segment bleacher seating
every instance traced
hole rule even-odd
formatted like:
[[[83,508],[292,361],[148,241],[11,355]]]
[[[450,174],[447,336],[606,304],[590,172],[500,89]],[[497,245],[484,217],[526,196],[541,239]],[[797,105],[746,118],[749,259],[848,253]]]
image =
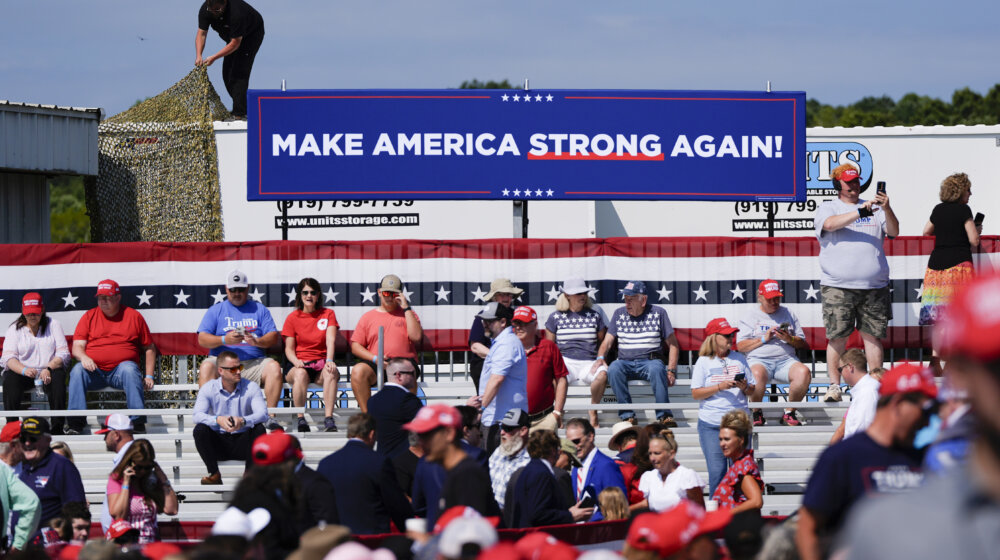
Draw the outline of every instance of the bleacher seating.
[[[821,370],[814,379],[813,397],[798,407],[809,421],[802,427],[782,427],[778,421],[785,405],[782,387],[771,386],[762,406],[769,424],[755,429],[754,444],[767,490],[764,500],[764,513],[770,515],[788,515],[797,508],[815,459],[824,448],[846,409],[849,397],[842,403],[824,403],[815,398],[820,387],[825,388],[829,378]],[[191,434],[193,423],[191,416],[196,384],[156,385],[149,401],[169,400],[174,408],[147,409],[149,434],[142,436],[154,442],[158,461],[184,499],[176,521],[211,521],[223,510],[243,470],[242,463],[233,461],[221,464],[224,485],[218,486],[201,486],[200,479],[205,473]],[[672,404],[654,405],[650,388],[646,382],[631,382],[634,405],[641,422],[652,421],[657,407],[670,407],[680,425],[674,430],[679,446],[678,461],[698,471],[707,479],[704,460],[699,446],[696,425],[698,403],[690,397],[690,369],[682,365],[676,386],[670,389]],[[359,411],[350,396],[350,385],[342,380],[337,395],[341,431],[336,433],[316,432],[316,426],[322,422],[321,387],[311,386],[309,406],[304,411],[315,431],[299,435],[307,462],[311,467],[344,444],[347,417]],[[111,459],[100,435],[56,436],[70,445],[83,476],[92,512],[99,515]],[[425,366],[421,389],[426,400],[462,404],[474,389],[464,370],[464,364]],[[590,405],[589,387],[570,387],[566,417],[585,416],[588,409],[598,408],[601,426],[598,430],[597,445],[606,452],[618,407],[609,388],[602,404]],[[290,408],[287,399],[275,411],[284,425],[292,427],[295,414],[304,410]],[[89,426],[94,430],[108,411],[104,410],[90,410]],[[38,410],[41,414],[64,415],[68,412]],[[170,399],[156,399],[161,393],[169,393]],[[17,413],[2,412],[9,417]],[[45,403],[34,403],[41,409]]]

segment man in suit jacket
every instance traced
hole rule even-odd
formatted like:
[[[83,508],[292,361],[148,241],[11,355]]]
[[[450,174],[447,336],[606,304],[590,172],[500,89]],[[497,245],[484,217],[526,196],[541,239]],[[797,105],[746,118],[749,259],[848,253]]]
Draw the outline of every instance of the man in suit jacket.
[[[552,430],[537,430],[528,437],[527,450],[532,458],[529,462],[512,481],[514,487],[508,493],[508,499],[504,508],[505,518],[512,527],[521,528],[570,523],[586,520],[594,514],[594,508],[581,508],[578,502],[571,506],[561,503],[554,473],[554,465],[560,453],[560,440]],[[511,513],[509,520],[507,514],[509,509]]]
[[[415,417],[422,404],[415,395],[417,370],[413,361],[405,358],[392,358],[386,366],[388,381],[368,402],[368,413],[375,418],[377,451],[390,459],[401,452],[406,450],[408,433],[401,427]]]
[[[375,421],[370,415],[363,413],[354,416],[349,420],[347,434],[349,439],[344,447],[323,459],[316,470],[332,483],[336,494],[337,509],[341,523],[349,527],[353,534],[376,534],[390,532],[390,519],[400,531],[405,531],[405,520],[413,515],[412,508],[396,481],[391,462],[384,456],[373,451],[375,440]]]
[[[584,489],[592,488],[594,500],[605,487],[617,486],[627,495],[623,476],[615,461],[598,450],[595,445],[595,434],[593,426],[584,418],[574,418],[566,423],[566,436],[576,447],[576,456],[582,462],[583,467],[574,467],[571,472],[574,495],[577,500],[581,500]],[[595,510],[589,521],[603,520],[603,516],[599,510]]]

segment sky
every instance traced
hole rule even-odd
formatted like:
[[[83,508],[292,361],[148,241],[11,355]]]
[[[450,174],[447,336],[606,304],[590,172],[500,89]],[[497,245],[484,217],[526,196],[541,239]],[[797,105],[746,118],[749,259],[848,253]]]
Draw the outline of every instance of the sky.
[[[949,100],[954,90],[967,86],[983,95],[1000,80],[996,60],[1000,3],[970,0],[889,2],[865,1],[816,2],[763,0],[757,2],[607,1],[576,0],[424,1],[251,0],[265,20],[266,35],[251,76],[252,89],[278,89],[283,78],[289,89],[452,89],[466,80],[507,80],[520,85],[527,77],[533,89],[764,90],[769,79],[775,91],[801,91],[825,104],[848,104],[867,96],[887,95],[896,100],[908,91]],[[137,100],[156,95],[185,76],[194,65],[198,2],[186,0],[8,0],[0,2],[0,100],[103,108],[108,116],[124,111]],[[210,69],[210,76],[227,106],[231,105],[221,81],[221,60]],[[205,54],[216,53],[224,44],[211,30]]]

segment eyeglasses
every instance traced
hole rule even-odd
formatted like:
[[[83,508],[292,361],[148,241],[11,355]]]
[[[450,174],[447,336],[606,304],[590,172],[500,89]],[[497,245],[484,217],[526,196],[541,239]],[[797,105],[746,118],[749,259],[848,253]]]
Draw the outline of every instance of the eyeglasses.
[[[227,288],[227,292],[228,291],[232,293],[243,293],[248,291],[248,289],[246,288]]]
[[[388,298],[392,298],[396,296],[397,294],[396,292],[388,291],[381,291],[380,294],[384,297]]]
[[[241,364],[231,367],[219,366],[219,369],[230,371],[237,373],[241,372],[244,370],[244,366]]]
[[[317,292],[312,290],[303,290],[299,293],[303,296],[317,295]]]
[[[850,364],[846,364],[836,368],[838,372],[838,373],[842,373],[842,370],[850,366],[853,370],[853,366]]]

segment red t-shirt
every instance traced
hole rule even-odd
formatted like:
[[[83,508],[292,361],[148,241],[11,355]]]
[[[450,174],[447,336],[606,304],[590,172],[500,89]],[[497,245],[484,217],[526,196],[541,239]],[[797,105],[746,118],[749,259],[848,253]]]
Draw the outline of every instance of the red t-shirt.
[[[340,328],[334,312],[331,308],[322,308],[309,313],[297,309],[291,312],[286,319],[281,332],[283,337],[295,337],[295,355],[301,360],[308,362],[327,358],[326,333],[329,326]]]
[[[542,337],[534,347],[526,351],[527,357],[527,381],[526,385],[529,414],[536,414],[553,405],[555,397],[554,381],[567,376],[569,372],[565,366],[561,353],[555,343]]]
[[[87,342],[85,352],[96,364],[99,369],[109,371],[124,361],[139,363],[139,353],[142,348],[153,344],[150,331],[142,315],[132,308],[123,306],[115,316],[109,318],[98,308],[93,308],[87,311],[78,322],[74,334],[74,341],[82,340]]]
[[[386,358],[416,358],[416,352],[407,334],[405,313],[397,307],[395,311],[391,313],[385,311],[380,308],[366,312],[359,320],[352,334],[351,342],[360,344],[370,352],[377,353],[378,348],[378,330],[380,326],[384,327],[384,350]],[[419,323],[419,318],[413,310],[414,316]]]

